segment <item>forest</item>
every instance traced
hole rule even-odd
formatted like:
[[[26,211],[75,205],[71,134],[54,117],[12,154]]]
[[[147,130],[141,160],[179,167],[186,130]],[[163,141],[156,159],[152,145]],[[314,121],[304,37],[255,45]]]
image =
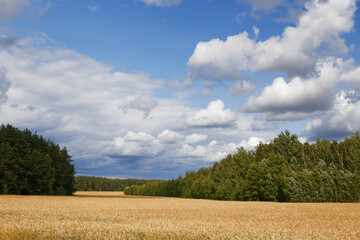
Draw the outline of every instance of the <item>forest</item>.
[[[43,137],[33,133],[27,129],[22,131],[10,125],[1,125],[0,130],[0,194],[44,195],[70,195],[75,191],[74,180],[75,169],[72,163],[71,157],[68,153],[66,148],[60,148],[60,146],[49,140],[44,139]]]
[[[243,148],[239,148],[236,154],[228,156],[219,162],[214,163],[212,167],[202,168],[197,171],[187,172],[185,176],[166,181],[150,182],[140,186],[135,185],[125,188],[125,194],[132,195],[166,196],[175,197],[225,200],[254,201],[301,202],[360,202],[360,137],[358,132],[341,142],[331,141],[325,139],[310,143],[301,143],[296,135],[292,135],[289,131],[284,131],[267,144],[260,143],[254,151],[248,151]]]
[[[75,189],[78,191],[124,191],[125,188],[132,185],[142,185],[146,183],[154,181],[158,181],[159,180],[154,180],[132,179],[116,179],[118,178],[112,179],[103,177],[83,176],[75,176]]]

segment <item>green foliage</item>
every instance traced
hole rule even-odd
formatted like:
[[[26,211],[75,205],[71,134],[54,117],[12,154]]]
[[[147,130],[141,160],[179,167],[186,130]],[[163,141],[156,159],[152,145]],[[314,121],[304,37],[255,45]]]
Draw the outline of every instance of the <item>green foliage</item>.
[[[296,135],[292,135],[287,131],[277,136],[274,140],[266,144],[260,143],[255,151],[247,151],[242,148],[238,149],[238,154],[229,155],[218,163],[217,162],[210,168],[203,168],[195,172],[187,172],[185,176],[174,180],[153,182],[138,186],[129,186],[124,193],[131,195],[147,195],[226,200],[255,201],[300,202],[360,202],[360,139],[359,132],[339,143],[335,141],[331,142],[327,140],[317,140],[314,144],[306,143],[302,144]]]
[[[28,130],[21,131],[9,125],[1,125],[0,132],[0,194],[25,194],[48,195],[52,194],[63,195],[71,195],[74,190],[74,176],[75,172],[74,167],[71,163],[71,158],[68,154],[66,148],[61,149],[59,146],[37,134],[33,134]]]
[[[139,186],[137,185],[132,185],[130,186],[129,186],[124,189],[124,193],[128,195],[139,195],[138,192]]]
[[[152,180],[132,179],[113,179],[101,177],[83,176],[76,176],[75,179],[75,189],[78,191],[124,191],[126,187],[128,187],[134,185],[142,185]]]
[[[289,192],[288,187],[289,177],[290,171],[288,163],[282,155],[278,154],[270,154],[268,158],[264,158],[262,161],[253,163],[250,167],[245,177],[246,181],[244,197],[244,200],[259,201],[276,201],[285,202],[289,200]]]

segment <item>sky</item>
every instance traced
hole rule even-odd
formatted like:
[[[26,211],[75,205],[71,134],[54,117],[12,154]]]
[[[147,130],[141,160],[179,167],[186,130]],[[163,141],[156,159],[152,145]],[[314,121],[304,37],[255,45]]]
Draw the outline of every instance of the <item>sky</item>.
[[[52,140],[69,151],[78,175],[85,175],[124,178],[169,179],[203,167],[207,167],[242,148],[253,151],[259,142],[267,143],[281,132],[288,130],[302,141],[313,141],[323,138],[340,141],[360,130],[360,22],[359,1],[354,0],[106,0],[0,0],[0,123],[12,125],[20,129],[28,129]]]

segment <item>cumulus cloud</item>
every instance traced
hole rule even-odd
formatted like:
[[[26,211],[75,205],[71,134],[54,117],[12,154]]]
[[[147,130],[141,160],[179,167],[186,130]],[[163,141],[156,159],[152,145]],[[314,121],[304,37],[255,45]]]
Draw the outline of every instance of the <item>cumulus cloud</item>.
[[[115,139],[113,143],[114,147],[111,153],[112,155],[121,156],[155,156],[164,150],[164,148],[157,139],[155,139],[152,135],[142,132],[134,133],[136,132],[129,131],[124,137],[120,137]]]
[[[256,44],[254,40],[250,39],[247,32],[243,32],[238,35],[228,37],[226,41],[223,41],[219,39],[214,39],[208,42],[199,42],[188,62],[188,65],[191,66],[197,77],[211,78],[217,80],[225,77],[228,78],[238,78],[242,75],[238,72],[248,68],[248,62],[254,50]]]
[[[185,158],[187,159],[182,161],[196,161],[200,160],[212,163],[216,161],[218,161],[224,158],[229,154],[233,154],[236,153],[239,146],[233,143],[226,144],[220,143],[215,140],[212,140],[208,145],[192,146],[188,144],[184,144],[181,148],[176,155],[176,156],[180,158]]]
[[[153,5],[163,7],[169,7],[180,4],[183,1],[181,0],[139,0],[141,1],[148,5]]]
[[[193,163],[197,166],[194,169],[219,160],[236,151],[239,136],[251,137],[250,118],[243,118],[226,108],[221,100],[213,101],[203,109],[194,109],[189,101],[174,98],[156,97],[156,90],[165,86],[164,81],[150,78],[148,74],[134,74],[117,71],[108,65],[69,49],[57,47],[56,43],[49,43],[44,33],[28,38],[0,36],[0,64],[6,71],[0,69],[0,123],[9,123],[21,129],[28,128],[41,134],[68,148],[75,162],[78,174],[90,174],[89,169],[98,169],[108,165],[113,174],[119,176],[130,170],[137,173],[137,178],[145,171],[168,171],[163,169],[176,168],[179,173]],[[233,84],[237,94],[248,91],[251,87],[250,82],[243,81]],[[172,87],[184,87],[192,85],[195,78],[191,73],[185,82]],[[129,162],[142,160],[137,167],[126,169],[125,159]],[[181,128],[176,126],[182,120]]]
[[[349,83],[351,86],[352,87],[358,90],[360,90],[360,67],[356,67],[352,66],[351,68],[344,72],[341,76],[341,81],[343,81]],[[352,60],[351,63],[352,65]]]
[[[274,120],[293,120],[306,117],[306,113],[327,109],[331,107],[335,98],[335,83],[339,80],[341,69],[342,59],[329,58],[320,61],[317,67],[316,74],[308,79],[304,79],[300,77],[293,78],[290,82],[286,82],[283,77],[276,78],[270,86],[265,87],[260,96],[254,97],[250,97],[247,103],[244,105],[243,110],[249,112],[269,112],[273,114]]]
[[[137,158],[142,158],[146,157],[152,159],[158,158],[162,159],[166,159],[168,166],[173,164],[178,165],[180,164],[188,166],[200,164],[208,164],[223,159],[229,154],[234,154],[240,146],[239,144],[220,142],[214,140],[204,143],[208,135],[196,134],[185,136],[171,130],[167,129],[159,134],[157,138],[145,132],[134,132],[130,131],[123,137],[117,137],[110,143],[104,145],[106,155],[120,160],[130,158],[137,162]],[[198,143],[203,142],[203,144]]]
[[[156,131],[164,128],[164,123],[171,121],[173,117],[179,118],[184,110],[182,104],[164,102],[162,109],[166,108],[171,117],[162,115],[157,116],[154,122],[144,122],[142,110],[125,113],[117,108],[127,101],[128,96],[141,96],[145,99],[151,99],[154,89],[162,86],[162,81],[154,80],[143,74],[132,74],[115,71],[110,67],[91,58],[68,49],[57,48],[35,47],[32,43],[45,42],[47,40],[37,36],[35,39],[24,39],[21,43],[21,47],[13,46],[10,50],[0,51],[0,66],[6,67],[7,75],[2,70],[1,85],[1,99],[4,99],[4,94],[7,88],[7,100],[1,107],[0,119],[2,123],[10,123],[20,128],[28,128],[50,137],[55,140],[60,136],[64,136],[59,143],[65,144],[73,150],[72,155],[81,161],[82,152],[86,152],[84,159],[90,159],[89,155],[96,159],[101,153],[98,148],[94,147],[94,142],[108,141],[131,130],[140,132],[147,128]],[[133,102],[130,106],[145,110],[151,107],[155,104],[144,105],[141,100]]]
[[[182,140],[185,137],[180,134],[174,131],[167,129],[158,135],[158,139],[165,143],[176,143]]]
[[[210,164],[224,158],[229,154],[234,154],[241,145],[233,143],[219,142],[215,140],[205,142],[208,136],[201,134],[193,134],[185,136],[171,130],[167,129],[159,134],[157,138],[145,132],[134,132],[130,131],[123,137],[116,138],[110,143],[105,144],[105,153],[109,156],[120,160],[130,158],[137,162],[137,157],[152,159],[157,158],[167,162],[168,166],[174,164],[178,166],[180,165],[191,166],[201,164]]]
[[[128,142],[148,142],[154,140],[154,137],[152,135],[142,132],[134,133],[136,132],[129,131],[123,139]]]
[[[187,144],[184,144],[181,149],[178,155],[178,156],[183,157],[200,158],[205,158],[207,150],[206,149],[204,146],[200,146],[194,147]]]
[[[200,127],[226,127],[234,123],[235,114],[224,107],[224,103],[220,100],[210,103],[208,107],[199,111],[189,106],[189,102],[171,98],[155,98],[154,90],[164,86],[164,81],[149,78],[147,74],[132,74],[115,71],[111,67],[72,50],[55,47],[39,47],[39,42],[46,45],[47,40],[40,35],[33,39],[22,39],[20,45],[16,44],[0,52],[0,63],[7,71],[1,71],[1,97],[7,88],[7,100],[1,105],[0,123],[9,123],[20,128],[28,128],[41,134],[68,148],[75,161],[78,174],[89,174],[90,169],[111,168],[112,173],[120,175],[129,170],[126,166],[132,166],[131,171],[144,171],[163,168],[176,167],[177,171],[181,171],[190,165],[197,168],[218,160],[232,152],[238,146],[225,139],[218,143],[208,144],[213,139],[218,139],[218,131],[214,129],[205,129]],[[181,149],[187,149],[186,145],[192,147],[187,154],[180,153]],[[176,124],[183,119],[183,128],[176,129]],[[227,135],[239,135],[234,127]],[[150,111],[148,118],[144,118],[143,113]],[[227,129],[221,130],[221,137]],[[122,111],[124,106],[129,111]],[[188,119],[191,127],[186,125]],[[135,166],[130,164],[140,164]]]
[[[224,41],[216,39],[206,42],[199,42],[196,47],[192,55],[189,59],[188,64],[193,70],[193,74],[198,77],[217,78],[239,78],[242,70],[249,70],[254,72],[261,71],[271,71],[284,72],[291,76],[304,76],[312,70],[319,56],[323,54],[346,54],[349,50],[340,36],[343,33],[350,32],[353,28],[354,23],[353,19],[356,8],[355,0],[347,0],[341,1],[335,0],[323,1],[315,0],[306,4],[306,12],[300,16],[298,21],[295,27],[286,27],[281,36],[274,36],[264,41],[257,41],[250,38],[248,33],[244,32],[234,36],[230,36]]]
[[[304,133],[310,140],[314,140],[317,138],[322,138],[341,139],[352,134],[356,131],[360,129],[360,95],[353,90],[347,92],[341,91],[337,94],[335,104],[331,110],[321,114],[320,116],[308,122]]]
[[[213,101],[209,103],[208,107],[197,112],[194,115],[187,118],[186,123],[189,127],[196,127],[205,128],[220,127],[225,128],[231,126],[234,122],[236,118],[235,113],[234,113],[229,109],[224,109],[224,103],[219,99],[220,100]]]
[[[7,98],[7,92],[10,86],[10,82],[7,80],[6,73],[6,69],[2,68],[0,68],[0,105],[6,102]]]
[[[247,150],[255,150],[255,149],[258,145],[261,142],[266,144],[265,139],[257,137],[251,137],[247,140],[242,140],[240,144],[240,146]]]
[[[186,141],[185,142],[189,144],[197,143],[202,141],[206,140],[208,136],[203,134],[193,134],[191,135],[190,135],[186,137]]]

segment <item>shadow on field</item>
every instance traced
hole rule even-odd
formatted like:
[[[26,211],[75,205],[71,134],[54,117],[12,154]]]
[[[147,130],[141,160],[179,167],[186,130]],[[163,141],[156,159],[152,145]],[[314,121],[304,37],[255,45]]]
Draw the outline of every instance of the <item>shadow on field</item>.
[[[112,198],[129,199],[134,198],[149,199],[162,198],[164,197],[148,196],[128,195],[121,194],[123,195],[117,194],[103,194],[100,192],[97,194],[93,192],[92,192],[89,194],[84,193],[78,194],[74,193],[73,197],[80,198]]]

